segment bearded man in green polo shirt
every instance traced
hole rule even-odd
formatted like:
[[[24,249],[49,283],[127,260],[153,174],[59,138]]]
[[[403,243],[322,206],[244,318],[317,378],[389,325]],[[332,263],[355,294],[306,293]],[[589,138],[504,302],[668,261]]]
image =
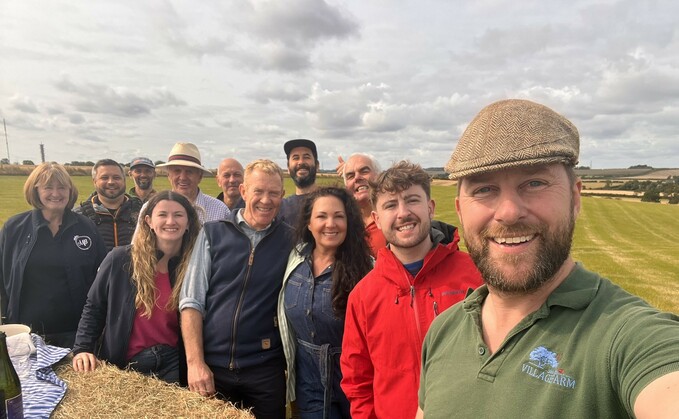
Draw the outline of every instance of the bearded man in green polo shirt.
[[[455,418],[620,417],[654,418],[677,417],[679,410],[679,316],[661,312],[574,261],[569,255],[575,222],[581,208],[580,195],[582,184],[573,171],[579,155],[579,133],[570,121],[545,106],[524,100],[503,100],[485,107],[466,128],[446,168],[451,178],[459,180],[456,207],[463,228],[466,245],[486,284],[434,321],[424,341],[418,415],[428,418]]]

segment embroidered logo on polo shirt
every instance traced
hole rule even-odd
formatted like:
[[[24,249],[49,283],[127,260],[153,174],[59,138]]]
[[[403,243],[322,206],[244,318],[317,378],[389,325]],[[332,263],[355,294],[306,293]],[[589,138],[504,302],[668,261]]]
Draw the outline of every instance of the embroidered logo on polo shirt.
[[[77,247],[81,250],[86,250],[90,249],[92,242],[91,238],[88,236],[83,236],[75,235],[73,239]]]
[[[549,384],[571,389],[576,388],[576,380],[565,374],[563,369],[559,368],[559,362],[560,356],[556,353],[551,351],[543,346],[539,346],[532,350],[529,355],[529,360],[522,365],[522,372],[534,378]]]

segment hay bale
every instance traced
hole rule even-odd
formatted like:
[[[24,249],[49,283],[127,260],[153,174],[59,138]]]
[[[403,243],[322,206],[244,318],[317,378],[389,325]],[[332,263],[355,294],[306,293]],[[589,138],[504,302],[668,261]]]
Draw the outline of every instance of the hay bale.
[[[216,418],[251,419],[255,417],[248,411],[237,408],[231,404],[214,398],[206,398],[179,386],[166,383],[158,379],[148,377],[133,371],[120,369],[108,363],[103,363],[92,373],[76,373],[71,366],[71,356],[55,368],[57,375],[68,384],[68,390],[65,397],[54,412],[53,418],[142,418],[146,417],[163,418],[191,418],[195,417]]]

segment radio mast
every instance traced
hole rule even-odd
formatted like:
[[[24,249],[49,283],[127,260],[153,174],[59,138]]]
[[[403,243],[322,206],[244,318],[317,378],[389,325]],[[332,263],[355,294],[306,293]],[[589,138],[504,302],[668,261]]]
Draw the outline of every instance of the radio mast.
[[[5,133],[6,142],[7,156],[8,162],[11,162],[11,160],[9,152],[8,138],[7,133],[5,119],[3,118],[4,133]]]

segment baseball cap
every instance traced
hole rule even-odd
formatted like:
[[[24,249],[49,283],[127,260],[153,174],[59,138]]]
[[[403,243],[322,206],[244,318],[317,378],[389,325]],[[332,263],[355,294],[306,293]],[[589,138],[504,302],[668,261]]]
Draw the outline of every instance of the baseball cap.
[[[284,144],[284,150],[288,159],[292,150],[297,147],[305,147],[311,150],[315,160],[319,160],[318,159],[317,151],[315,143],[310,140],[306,139],[294,139],[289,141]]]
[[[149,158],[143,157],[137,157],[132,160],[130,164],[130,169],[132,169],[137,166],[141,166],[141,165],[150,167],[155,169],[155,165]]]

